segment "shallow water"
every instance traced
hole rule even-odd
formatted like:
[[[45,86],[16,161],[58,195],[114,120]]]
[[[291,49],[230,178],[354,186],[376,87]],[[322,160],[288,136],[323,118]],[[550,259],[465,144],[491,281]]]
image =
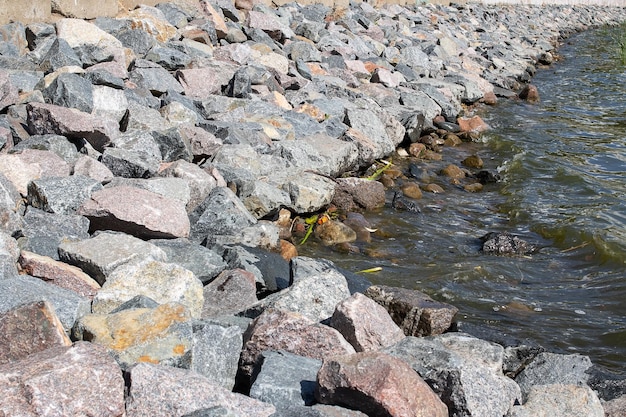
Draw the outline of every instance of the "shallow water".
[[[310,242],[300,248],[300,254],[324,257],[353,272],[381,265],[382,271],[366,275],[372,282],[422,290],[437,299],[448,302],[458,307],[460,328],[505,343],[537,343],[554,352],[588,354],[593,362],[626,375],[626,68],[617,61],[613,37],[617,29],[584,32],[573,36],[559,51],[564,59],[548,69],[539,70],[533,81],[542,96],[538,104],[501,100],[496,107],[478,110],[478,114],[493,128],[481,138],[482,143],[472,143],[443,150],[443,164],[459,162],[474,152],[484,160],[486,169],[500,170],[503,182],[487,185],[481,193],[471,194],[438,175],[442,162],[419,162],[420,183],[437,182],[447,191],[441,194],[425,194],[418,202],[422,214],[395,212],[389,207],[365,217],[379,230],[370,243],[356,243],[362,253],[345,255]],[[490,231],[508,231],[541,247],[536,253],[525,257],[500,257],[481,254],[479,237]]]

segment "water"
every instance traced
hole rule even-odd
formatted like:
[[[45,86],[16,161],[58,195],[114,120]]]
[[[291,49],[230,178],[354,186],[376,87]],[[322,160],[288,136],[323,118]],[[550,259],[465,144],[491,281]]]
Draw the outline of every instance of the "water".
[[[477,113],[494,128],[482,137],[481,142],[443,149],[443,162],[419,162],[421,173],[418,183],[436,182],[447,191],[442,194],[427,194],[418,201],[422,214],[396,212],[388,207],[376,213],[367,213],[367,219],[379,230],[370,243],[356,243],[362,253],[346,255],[310,242],[299,249],[301,254],[326,257],[352,272],[381,265],[383,271],[366,275],[372,282],[420,290],[458,307],[460,328],[502,342],[540,344],[552,352],[589,354],[593,362],[626,375],[626,202],[626,68],[615,59],[614,29],[587,32],[576,35],[559,51],[564,59],[550,68],[538,71],[533,81],[542,96],[538,104],[502,100],[495,108],[481,109]],[[486,169],[499,170],[504,179],[501,183],[487,185],[481,193],[469,193],[437,173],[448,163],[458,164],[469,154],[477,154],[484,160]],[[524,257],[501,257],[481,254],[479,237],[490,231],[508,231],[539,246],[537,253]]]

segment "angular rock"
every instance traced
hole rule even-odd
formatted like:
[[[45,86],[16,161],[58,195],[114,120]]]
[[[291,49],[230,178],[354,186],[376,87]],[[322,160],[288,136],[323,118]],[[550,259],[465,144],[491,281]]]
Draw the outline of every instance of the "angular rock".
[[[59,258],[59,246],[63,243],[67,243],[88,238],[89,221],[80,215],[48,213],[34,208],[29,208],[22,219],[21,237],[18,240],[19,245],[22,250],[26,250],[58,260]]]
[[[77,159],[74,165],[74,175],[80,175],[91,178],[103,184],[110,182],[114,176],[112,172],[103,164],[99,161],[91,157],[83,155]]]
[[[57,34],[58,38],[66,41],[69,45],[77,54],[85,67],[91,66],[100,62],[111,61],[117,61],[126,64],[126,59],[122,44],[118,39],[99,28],[94,24],[82,19],[69,19],[60,19],[56,24]]]
[[[346,140],[350,141],[355,143],[359,149],[360,159],[359,165],[364,165],[375,160],[383,157],[391,153],[395,150],[395,145],[388,135],[384,124],[377,116],[374,112],[368,109],[347,109],[345,123],[352,128],[346,134]]]
[[[107,417],[121,417],[125,414],[124,381],[120,368],[104,348],[88,343],[78,342],[70,347],[54,347],[29,356],[21,360],[0,366],[0,395],[3,400],[0,404],[0,413],[13,416],[50,415],[65,415],[70,416],[87,415]]]
[[[272,14],[252,10],[248,14],[247,24],[250,28],[263,30],[274,39],[279,41],[293,37],[294,33],[289,27],[285,25]]]
[[[308,213],[315,212],[329,205],[333,197],[336,185],[334,181],[322,176],[313,173],[303,172],[299,176],[290,179],[287,185],[285,186],[288,190],[291,199],[291,203],[289,207],[298,213]]]
[[[6,232],[0,231],[0,279],[6,279],[18,277],[17,263],[20,252],[17,242],[13,237]]]
[[[448,416],[448,408],[410,366],[402,360],[381,352],[365,352],[325,359],[317,376],[318,388],[315,396],[321,403],[341,405],[356,409],[370,415],[395,417],[396,416],[443,417]]]
[[[332,202],[339,208],[346,211],[359,211],[363,210],[367,211],[382,207],[385,203],[385,188],[383,184],[377,181],[373,181],[362,178],[351,177],[347,178],[339,178],[336,180],[337,184]]]
[[[206,377],[211,381],[220,386],[228,390],[232,390],[235,385],[235,379],[238,367],[239,358],[243,343],[243,330],[236,326],[226,326],[208,323],[199,324],[195,323],[194,330],[192,357],[190,369]]]
[[[203,202],[199,204],[189,217],[192,225],[190,239],[193,241],[201,242],[216,236],[231,235],[240,233],[241,229],[253,225],[258,221],[250,214],[243,204],[229,188],[225,187],[216,187],[211,190]]]
[[[161,151],[161,159],[165,162],[173,162],[182,159],[191,162],[192,159],[191,144],[184,139],[180,134],[177,128],[173,128],[165,131],[153,131],[152,134]]]
[[[393,346],[382,350],[408,363],[428,384],[448,407],[450,415],[472,415],[490,417],[499,417],[506,414],[513,405],[521,400],[521,392],[516,383],[502,374],[503,347],[462,333],[449,333],[441,335],[417,338],[409,336]]]
[[[142,5],[137,8],[127,13],[124,13],[119,16],[131,21],[131,26],[134,28],[142,29],[150,34],[160,42],[165,42],[176,36],[176,28],[168,22],[166,17],[161,10],[146,5]]]
[[[59,106],[76,109],[86,113],[91,113],[94,105],[93,88],[92,84],[86,79],[76,74],[68,73],[64,73],[58,75],[50,85],[42,91],[47,103],[53,104]]]
[[[591,368],[592,364],[589,357],[580,355],[565,355],[546,352],[541,352],[516,376],[515,380],[519,385],[525,401],[528,396],[533,386],[540,385],[558,384],[573,385],[585,385],[589,378],[587,371]]]
[[[310,406],[316,403],[315,392],[317,374],[322,364],[320,360],[300,356],[284,351],[267,351],[262,354],[262,363],[250,390],[250,397],[275,405],[280,410],[292,405]]]
[[[128,108],[128,100],[122,89],[114,88],[104,85],[95,85],[92,87],[93,103],[93,108],[91,112],[94,116],[113,120],[119,123],[122,121]]]
[[[68,214],[74,214],[81,205],[90,197],[93,192],[102,189],[100,182],[90,178],[78,175],[74,175],[69,177],[52,177],[36,179],[29,183],[27,201],[32,206],[51,213]]]
[[[171,90],[177,93],[182,93],[184,90],[183,86],[165,69],[157,64],[150,63],[149,61],[138,60],[135,64],[135,68],[130,73],[128,78],[140,88],[148,90],[155,96],[159,96]]]
[[[193,335],[190,312],[183,306],[176,303],[166,303],[153,308],[132,308],[109,314],[90,314],[83,317],[77,322],[73,330],[73,337],[79,340],[87,340],[92,343],[106,347],[122,368],[126,368],[141,362],[155,363],[179,367],[189,367],[190,363],[191,350],[193,345]]]
[[[527,401],[522,405],[513,406],[506,417],[531,417],[548,416],[571,417],[585,416],[592,417],[605,417],[605,410],[596,393],[588,387],[584,386],[564,384],[547,384],[545,385],[532,387],[529,392]]]
[[[69,165],[53,152],[33,149],[24,149],[20,153],[14,154],[0,154],[0,171],[24,197],[28,194],[28,185],[31,181],[39,178],[51,176],[64,177],[69,175],[70,169]]]
[[[139,152],[131,150],[118,148],[106,148],[102,156],[101,161],[114,175],[127,178],[149,178],[154,176],[158,171],[161,159],[145,152]]]
[[[0,331],[4,335],[0,342],[0,367],[5,364],[21,360],[32,354],[51,348],[61,346],[70,346],[71,342],[66,333],[51,304],[45,301],[40,301],[16,307],[0,315]]]
[[[74,242],[63,242],[59,247],[59,257],[65,262],[79,267],[91,276],[102,286],[113,270],[122,265],[148,259],[165,262],[167,258],[166,252],[154,245],[129,235],[109,232],[102,232],[90,238]]]
[[[22,141],[13,148],[13,151],[23,151],[26,149],[32,149],[42,151],[51,151],[64,160],[68,165],[73,166],[80,155],[77,150],[77,145],[66,138],[66,137],[58,135],[34,135],[25,140]]]
[[[215,279],[227,266],[223,259],[214,251],[182,238],[177,239],[157,239],[149,241],[160,248],[166,253],[168,261],[189,270],[205,285]]]
[[[178,200],[185,205],[189,202],[190,196],[190,191],[187,182],[180,178],[152,178],[146,179],[130,178],[116,177],[106,186],[108,187],[129,186],[138,188],[152,192],[167,198]]]
[[[96,281],[79,268],[53,259],[46,256],[42,256],[28,251],[21,251],[19,259],[19,263],[22,270],[31,276],[42,279],[47,282],[74,292],[80,296],[92,299],[101,287]]]
[[[21,228],[21,216],[19,213],[20,209],[23,205],[21,196],[12,182],[8,180],[4,174],[0,173],[0,230],[7,233],[12,234]]]
[[[201,314],[204,298],[202,291],[202,283],[194,276],[192,272],[177,265],[147,259],[140,262],[127,264],[118,267],[109,274],[101,289],[94,298],[92,304],[92,311],[97,314],[106,314],[138,295],[148,296],[160,304],[169,303],[179,303],[187,308],[193,318],[199,318]]]
[[[210,66],[205,68],[198,68],[179,70],[175,75],[185,91],[185,95],[193,99],[201,100],[208,99],[212,95],[221,93],[222,89],[226,87],[231,79],[232,79],[237,68],[233,65],[221,63],[219,68]]]
[[[245,314],[249,316],[254,316],[265,310],[272,309],[295,312],[315,322],[320,322],[326,320],[332,316],[336,305],[350,295],[346,279],[341,273],[333,269],[329,269],[321,273],[303,276],[286,289],[268,296],[255,305],[250,307]]]
[[[386,308],[393,320],[404,332],[408,336],[424,336],[441,334],[450,328],[458,309],[452,305],[435,301],[425,294],[418,291],[392,287],[375,285],[368,288],[365,294],[381,305]]]
[[[143,238],[165,238],[188,237],[190,229],[189,220],[183,203],[177,200],[167,198],[152,192],[133,187],[121,186],[117,187],[107,188],[92,193],[91,198],[82,205],[77,212],[90,220],[90,229],[95,230],[115,230],[120,231]]]
[[[50,104],[36,103],[32,102],[26,105],[28,129],[31,134],[56,134],[65,136],[71,139],[86,139],[97,151],[103,151],[104,147],[110,144],[112,140],[119,134],[119,127],[115,121],[104,119],[78,110]]]
[[[41,59],[39,63],[39,68],[46,73],[50,73],[67,66],[73,66],[82,67],[82,62],[76,53],[65,39],[55,38],[47,52]]]
[[[126,417],[170,417],[174,415],[186,415],[198,410],[208,409],[219,406],[235,413],[241,413],[248,417],[268,417],[273,414],[275,410],[274,406],[252,399],[241,394],[237,394],[220,387],[201,375],[191,371],[164,366],[143,363],[137,365],[130,370],[130,388],[126,410]]]
[[[194,164],[180,160],[173,163],[166,168],[159,172],[159,176],[180,178],[184,179],[188,184],[190,191],[190,199],[186,208],[189,213],[196,209],[207,197],[211,191],[218,185],[215,177],[205,170]]]
[[[285,350],[291,353],[316,359],[321,359],[330,355],[337,355],[354,353],[354,349],[336,330],[310,320],[298,313],[275,310],[266,310],[253,322],[244,335],[244,346],[240,361],[240,369],[244,375],[251,375],[253,370],[259,359],[259,355],[266,350]]]
[[[353,229],[341,222],[333,220],[328,220],[315,226],[314,236],[321,241],[323,245],[335,245],[345,243],[354,242],[357,238],[357,234]]]
[[[330,326],[338,330],[348,342],[350,342],[357,352],[374,351],[390,346],[402,340],[405,336],[402,330],[393,321],[383,306],[360,293],[356,293],[338,304],[330,320]]]
[[[202,318],[216,317],[221,315],[237,313],[244,310],[257,302],[255,276],[251,273],[238,268],[233,270],[225,270],[214,280],[205,286],[203,290],[204,300],[204,304],[202,308]]]
[[[89,312],[90,308],[90,300],[80,296],[73,292],[44,282],[39,279],[24,275],[20,275],[19,277],[0,280],[0,314],[5,313],[21,305],[28,304],[33,302],[46,301],[51,304],[64,329],[68,334],[77,319]]]

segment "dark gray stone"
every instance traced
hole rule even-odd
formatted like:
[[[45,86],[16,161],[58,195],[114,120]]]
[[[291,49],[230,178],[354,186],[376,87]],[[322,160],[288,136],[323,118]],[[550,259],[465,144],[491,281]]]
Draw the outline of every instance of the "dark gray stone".
[[[12,85],[18,89],[18,92],[29,92],[35,90],[40,84],[43,80],[44,74],[42,71],[10,71],[9,74],[9,79]]]
[[[67,42],[64,39],[56,38],[55,39],[50,48],[39,64],[39,69],[47,74],[48,73],[55,71],[64,66],[77,66],[82,68],[83,64],[80,58]]]
[[[117,148],[106,148],[102,156],[101,161],[114,175],[129,178],[149,178],[154,176],[158,171],[161,161],[160,159],[146,153]]]
[[[200,324],[196,323],[194,327],[193,345],[191,365],[190,369],[200,374],[205,376],[218,385],[231,391],[235,385],[235,379],[237,372],[240,353],[243,345],[243,331],[237,326],[224,327],[219,325],[207,323]]]
[[[535,246],[523,240],[518,237],[505,232],[501,233],[497,232],[490,232],[479,239],[482,241],[482,250],[484,253],[498,255],[521,255],[528,254],[536,250]]]
[[[256,378],[250,387],[250,397],[275,405],[277,410],[292,405],[312,406],[316,402],[315,398],[316,378],[322,362],[318,360],[293,354],[285,351],[266,351],[261,354],[260,369],[256,370]]]
[[[180,134],[180,131],[176,128],[172,128],[164,131],[156,130],[152,132],[152,136],[159,147],[162,161],[165,162],[174,162],[181,159],[191,162],[193,158],[191,147],[191,145],[185,137]]]
[[[88,238],[89,221],[85,217],[71,214],[60,214],[50,213],[34,208],[29,208],[23,218],[23,226],[21,232],[22,236],[18,240],[21,249],[59,260],[58,247],[61,242],[75,241]]]
[[[135,66],[129,74],[129,79],[141,88],[144,88],[150,91],[154,96],[159,96],[170,90],[180,93],[182,93],[184,90],[180,83],[165,69],[159,65],[143,60],[136,60]]]
[[[125,302],[110,312],[109,314],[114,314],[118,312],[131,309],[143,308],[154,309],[160,305],[156,301],[149,297],[144,295],[138,295]]]
[[[34,180],[29,183],[27,199],[29,205],[51,213],[64,214],[75,214],[76,210],[90,197],[92,192],[96,191],[103,188],[100,182],[91,178],[77,175],[66,177],[47,177]]]
[[[187,67],[191,63],[192,59],[190,55],[173,48],[156,45],[145,55],[145,59],[149,60],[158,64],[167,70],[173,71]]]
[[[107,71],[103,70],[93,70],[80,75],[94,85],[100,85],[112,88],[119,89],[124,89],[125,87],[124,80],[114,75]]]
[[[49,135],[34,135],[14,146],[13,150],[18,151],[24,149],[48,150],[53,152],[59,156],[69,164],[73,165],[79,157],[80,155],[75,144],[66,138],[65,136],[51,134]]]
[[[175,4],[171,3],[160,3],[156,5],[157,9],[161,11],[169,23],[174,26],[180,29],[186,26],[193,17]]]
[[[230,81],[227,87],[227,95],[230,97],[247,99],[251,98],[251,89],[252,81],[249,72],[244,67],[237,70]]]
[[[64,73],[56,77],[49,87],[43,90],[44,96],[49,103],[65,107],[77,109],[87,113],[91,113],[93,109],[93,86],[88,80],[76,74],[68,73]]]
[[[126,29],[120,31],[115,34],[116,38],[121,42],[123,46],[132,49],[140,58],[144,58],[146,55],[157,43],[156,39],[149,33],[142,29]]]
[[[183,238],[177,239],[157,239],[149,241],[163,250],[167,255],[168,262],[176,264],[193,272],[198,279],[205,285],[214,279],[227,267],[226,263],[218,253],[212,250]]]

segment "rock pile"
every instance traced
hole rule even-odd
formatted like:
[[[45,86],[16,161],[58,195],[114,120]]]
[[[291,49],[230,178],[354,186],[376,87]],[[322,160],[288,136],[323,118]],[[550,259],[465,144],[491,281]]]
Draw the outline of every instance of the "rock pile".
[[[293,215],[317,213],[333,204],[348,211],[369,210],[386,203],[384,183],[356,177],[336,179],[343,174],[363,170],[402,146],[413,156],[436,158],[437,148],[473,138],[486,126],[463,112],[471,105],[515,96],[539,64],[550,64],[555,43],[568,32],[625,20],[625,10],[594,7],[500,7],[476,5],[374,8],[365,2],[342,8],[290,3],[275,9],[245,1],[202,0],[193,8],[187,2],[142,6],[114,18],[80,19],[62,18],[53,23],[12,23],[0,27],[0,321],[0,414],[10,416],[389,416],[498,416],[573,415],[603,416],[603,406],[590,386],[605,386],[605,377],[589,378],[590,361],[584,356],[551,354],[524,347],[505,348],[452,330],[457,309],[416,291],[374,285],[335,268],[330,262],[297,256],[292,243]],[[341,237],[320,229],[316,236],[329,244],[367,238],[367,224],[353,212],[344,223],[323,215],[317,224],[342,229]],[[461,182],[468,177],[463,169],[453,166],[444,173]],[[601,398],[623,402],[619,385]],[[404,199],[422,193],[407,187],[400,196]],[[467,167],[480,169],[479,161],[467,161]]]

